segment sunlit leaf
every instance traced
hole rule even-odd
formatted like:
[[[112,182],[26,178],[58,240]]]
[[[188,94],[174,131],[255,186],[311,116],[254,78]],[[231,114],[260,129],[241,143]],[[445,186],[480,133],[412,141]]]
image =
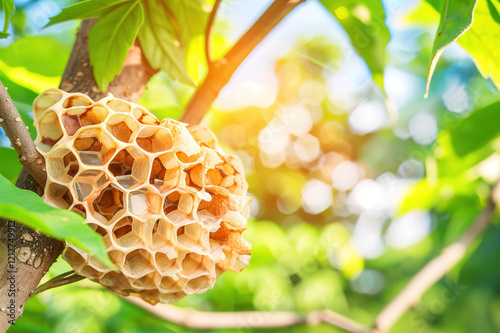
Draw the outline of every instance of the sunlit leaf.
[[[343,27],[351,39],[353,45],[356,50],[366,62],[372,72],[373,79],[379,86],[383,88],[383,77],[386,61],[386,54],[385,50],[390,40],[390,35],[385,22],[385,12],[381,0],[366,1],[362,2],[353,0],[343,0],[339,1],[321,0],[321,2],[338,21]]]
[[[189,42],[190,44],[191,39],[203,33],[205,29],[206,21],[209,13],[203,10],[204,0],[168,1],[162,0],[165,5],[167,5],[173,15],[169,18],[175,21],[174,27],[176,31],[176,34],[181,42],[182,46],[187,49]]]
[[[54,36],[23,36],[18,38],[10,45],[1,51],[1,61],[12,68],[17,67],[24,67],[27,71],[49,77],[58,77],[63,74],[72,46],[71,42],[64,42]],[[37,53],[32,51],[37,49]]]
[[[474,10],[477,0],[458,1],[444,0],[440,11],[441,13],[441,17],[439,26],[437,30],[432,53],[432,57],[429,68],[425,97],[427,97],[431,79],[438,61],[444,50],[468,30],[472,25]]]
[[[0,38],[4,38],[10,35],[7,32],[12,14],[15,8],[14,1],[12,0],[1,0],[0,4],[1,4],[0,10],[1,9],[5,10],[4,11],[4,23],[3,32],[0,36]]]
[[[478,0],[474,15],[474,21],[472,26],[469,31],[460,38],[458,42],[472,57],[479,71],[485,78],[490,77],[497,86],[500,86],[500,26],[491,15],[486,0]],[[492,4],[498,10],[500,3],[497,1],[493,1]]]
[[[93,68],[93,72],[97,83],[101,91],[105,91],[108,85],[116,75],[120,73],[128,51],[134,42],[138,31],[143,22],[144,16],[142,4],[138,1],[135,1],[124,4],[108,13],[97,22],[89,31],[89,58]]]
[[[481,148],[490,142],[500,134],[500,102],[496,102],[477,110],[449,130],[452,146],[454,151],[458,156],[462,157]]]
[[[79,2],[65,8],[59,14],[55,16],[50,18],[50,22],[44,27],[47,27],[57,23],[73,20],[96,18],[101,17],[114,7],[126,2],[133,1],[131,0],[87,0],[85,1]]]
[[[162,2],[154,0],[144,0],[145,12],[145,21],[138,35],[141,46],[146,57],[153,68],[163,70],[172,78],[188,84],[193,84],[186,70],[185,51],[179,38],[177,30],[173,25],[174,21],[168,19],[171,15],[167,6]]]
[[[13,185],[13,184],[0,174],[0,216],[5,219],[14,220],[27,226],[59,240],[63,240],[71,243],[92,254],[103,263],[110,267],[114,267],[106,252],[101,236],[90,228],[90,226],[84,223],[84,218],[77,214],[67,210],[54,208],[44,203],[42,199],[35,193],[27,190],[22,190]]]

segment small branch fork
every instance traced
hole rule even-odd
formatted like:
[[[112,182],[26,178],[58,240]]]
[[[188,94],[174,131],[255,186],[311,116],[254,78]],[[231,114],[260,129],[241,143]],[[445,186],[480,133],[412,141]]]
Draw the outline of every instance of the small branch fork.
[[[6,89],[0,80],[0,125],[4,129],[6,136],[11,140],[11,145],[16,151],[18,155],[20,163],[28,170],[42,188],[44,188],[47,178],[44,159],[37,150],[25,124],[24,124],[19,113]]]

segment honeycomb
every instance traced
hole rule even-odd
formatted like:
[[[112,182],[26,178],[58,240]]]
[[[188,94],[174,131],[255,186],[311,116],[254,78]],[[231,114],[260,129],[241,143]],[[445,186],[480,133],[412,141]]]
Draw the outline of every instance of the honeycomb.
[[[160,121],[142,107],[109,95],[96,102],[83,94],[52,89],[44,92],[35,99],[33,109],[36,129],[38,133],[35,143],[45,159],[48,177],[43,198],[46,203],[59,208],[69,209],[82,215],[93,229],[102,235],[108,254],[120,271],[114,271],[104,266],[90,254],[69,243],[65,246],[63,257],[77,273],[103,285],[116,293],[138,296],[151,303],[176,301],[188,294],[201,293],[213,287],[218,276],[226,270],[239,271],[249,263],[251,246],[242,236],[249,213],[250,196],[246,196],[248,185],[244,176],[244,169],[238,157],[224,154],[212,132],[204,126],[187,127],[183,123],[167,118]]]

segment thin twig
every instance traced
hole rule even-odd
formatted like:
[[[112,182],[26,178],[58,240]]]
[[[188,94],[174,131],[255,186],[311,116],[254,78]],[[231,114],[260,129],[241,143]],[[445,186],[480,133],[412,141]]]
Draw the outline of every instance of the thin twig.
[[[473,223],[456,242],[443,249],[440,255],[432,260],[417,273],[405,287],[380,313],[376,319],[374,332],[387,332],[405,312],[419,301],[423,293],[440,279],[462,259],[466,253],[467,249],[471,244],[488,226],[493,215],[495,206],[494,202],[490,199],[487,205]]]
[[[34,295],[50,289],[58,287],[76,282],[86,278],[77,274],[73,271],[69,271],[67,272],[55,277],[47,282],[37,287],[33,294]]]
[[[43,188],[45,185],[47,178],[44,159],[37,150],[33,141],[31,138],[26,126],[6,89],[0,80],[0,124],[4,130],[6,135],[11,140],[11,145],[16,151],[18,155],[20,163],[25,167],[41,186]]]
[[[181,120],[187,124],[194,125],[199,123],[214,101],[223,87],[227,84],[234,73],[241,64],[253,50],[269,33],[275,27],[295,8],[306,0],[275,0],[271,5],[246,33],[241,37],[225,56],[218,60],[213,62],[204,81],[198,88],[191,98],[186,108]]]
[[[210,330],[224,328],[268,328],[287,327],[299,325],[316,325],[320,323],[327,323],[353,333],[365,333],[370,332],[368,328],[339,314],[329,310],[315,311],[302,315],[295,312],[260,312],[256,311],[236,312],[206,312],[185,308],[181,308],[167,304],[162,304],[152,305],[140,299],[132,297],[122,298],[138,306],[162,319],[188,328]]]
[[[210,47],[211,41],[211,33],[212,29],[215,19],[217,11],[221,2],[221,0],[216,0],[214,4],[213,8],[208,19],[208,20],[205,32],[205,54],[208,67],[210,67],[213,61],[211,57],[210,49],[212,48]]]

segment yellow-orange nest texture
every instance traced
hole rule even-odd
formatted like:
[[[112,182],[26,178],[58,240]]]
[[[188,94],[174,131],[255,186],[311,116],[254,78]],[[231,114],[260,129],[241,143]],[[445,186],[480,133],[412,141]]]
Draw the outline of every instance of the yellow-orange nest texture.
[[[246,225],[251,197],[247,196],[247,184],[240,158],[223,153],[215,137],[208,128],[201,126],[188,127],[183,123],[168,118],[160,121],[142,107],[109,95],[96,102],[83,94],[52,89],[44,92],[35,100],[33,108],[35,123],[38,133],[36,145],[45,159],[48,177],[43,198],[49,205],[74,211],[85,217],[88,224],[102,236],[109,255],[120,271],[113,271],[103,265],[90,254],[69,243],[65,247],[63,257],[77,273],[103,285],[115,292],[125,295],[137,295],[152,303],[176,301],[188,294],[202,293],[213,286],[218,276],[226,270],[240,271],[250,260],[250,245],[241,234]]]

